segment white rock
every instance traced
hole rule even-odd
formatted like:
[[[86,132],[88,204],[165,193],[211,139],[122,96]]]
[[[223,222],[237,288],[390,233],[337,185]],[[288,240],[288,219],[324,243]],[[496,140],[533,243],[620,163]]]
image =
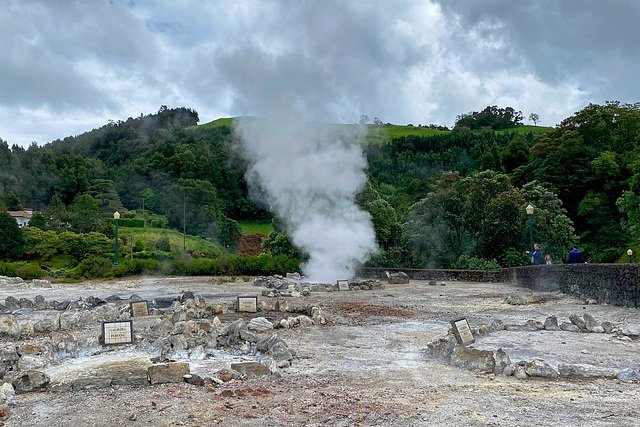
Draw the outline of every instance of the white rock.
[[[11,404],[13,401],[15,397],[15,392],[14,388],[11,383],[6,383],[0,385],[0,404],[2,403]]]
[[[222,327],[223,325],[222,323],[217,316],[213,319],[212,325],[213,324],[214,327]]]

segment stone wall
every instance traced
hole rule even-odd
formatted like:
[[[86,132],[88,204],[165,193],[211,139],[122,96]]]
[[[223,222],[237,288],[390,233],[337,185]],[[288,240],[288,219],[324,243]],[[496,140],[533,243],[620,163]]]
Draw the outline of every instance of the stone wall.
[[[481,282],[494,282],[509,283],[539,291],[559,291],[586,299],[594,299],[601,303],[605,303],[631,307],[640,307],[640,264],[559,264],[550,266],[545,265],[517,267],[493,271],[455,270],[385,269],[371,268],[365,268],[360,271],[360,276],[374,278],[384,278],[384,272],[396,273],[402,271],[415,280],[431,280]]]
[[[359,271],[359,276],[369,278],[381,279],[386,280],[385,272],[393,273],[404,272],[413,280],[459,281],[474,282],[498,282],[509,283],[513,282],[513,272],[508,269],[504,269],[493,271],[471,270],[443,270],[431,269],[427,270],[423,269],[393,269],[371,268],[364,268]]]

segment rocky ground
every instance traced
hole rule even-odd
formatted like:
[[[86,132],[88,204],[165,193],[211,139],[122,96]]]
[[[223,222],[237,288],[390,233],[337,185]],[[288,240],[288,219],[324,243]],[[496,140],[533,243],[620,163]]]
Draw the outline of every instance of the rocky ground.
[[[612,322],[618,332],[599,333],[535,330],[498,330],[479,335],[471,347],[494,351],[502,347],[514,361],[542,359],[555,369],[562,363],[579,364],[596,370],[640,368],[640,340],[632,333],[640,324],[640,310],[584,302],[562,294],[540,294],[503,284],[449,282],[431,287],[428,282],[414,281],[407,284],[386,284],[384,289],[341,292],[312,292],[307,296],[279,298],[294,307],[320,307],[327,324],[275,330],[296,354],[289,367],[282,368],[280,377],[271,375],[204,386],[181,383],[136,387],[128,385],[95,389],[17,394],[8,407],[10,415],[4,422],[5,426],[76,426],[151,425],[155,426],[264,425],[383,425],[394,426],[437,425],[565,426],[572,425],[608,426],[637,425],[640,414],[640,380],[580,376],[520,379],[453,367],[427,351],[427,344],[446,336],[451,321],[465,316],[473,329],[499,320],[506,325],[523,325],[530,320],[544,323],[549,316],[556,316],[559,322],[568,322],[569,316],[589,314],[600,322]],[[0,291],[0,302],[9,296],[32,299],[41,294],[47,301],[118,295],[126,299],[134,293],[145,299],[174,298],[186,291],[204,295],[206,301],[231,306],[236,296],[258,295],[260,302],[275,299],[261,296],[264,289],[242,281],[230,282],[209,278],[150,278],[53,286],[49,289],[6,288]],[[250,358],[218,351],[211,359],[191,361],[191,372],[203,377],[215,375],[220,369]],[[60,377],[94,373],[91,366],[99,355],[52,367],[49,372]],[[112,365],[145,357],[134,347],[108,352]],[[281,312],[267,311],[257,314],[275,322],[287,316]],[[224,324],[232,321],[240,315],[229,312],[219,317]]]

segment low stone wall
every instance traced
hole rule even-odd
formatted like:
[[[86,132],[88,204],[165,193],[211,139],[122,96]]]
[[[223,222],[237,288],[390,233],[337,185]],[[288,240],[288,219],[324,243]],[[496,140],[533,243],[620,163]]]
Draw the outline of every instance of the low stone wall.
[[[601,303],[605,303],[631,307],[640,307],[640,264],[560,264],[549,266],[527,266],[510,268],[493,271],[451,270],[393,269],[365,268],[359,272],[360,277],[379,278],[384,278],[385,271],[392,273],[403,272],[407,274],[410,279],[419,280],[486,282],[509,283],[539,291],[544,291],[548,292],[559,291],[586,299],[594,299]]]
[[[493,271],[471,270],[466,270],[406,269],[401,268],[397,269],[364,268],[359,271],[359,276],[368,278],[381,279],[386,280],[385,272],[394,273],[404,272],[413,280],[431,280],[481,282],[500,282],[510,283],[513,281],[512,277],[513,273],[508,269],[504,269]]]

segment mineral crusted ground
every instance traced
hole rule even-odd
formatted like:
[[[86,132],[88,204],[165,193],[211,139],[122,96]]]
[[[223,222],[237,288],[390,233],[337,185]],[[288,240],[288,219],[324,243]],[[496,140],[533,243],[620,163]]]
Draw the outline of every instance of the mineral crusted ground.
[[[505,324],[522,325],[531,319],[543,323],[548,316],[556,315],[559,322],[568,322],[569,316],[590,314],[600,322],[609,321],[624,331],[640,326],[640,311],[601,304],[590,304],[564,295],[540,294],[502,284],[447,282],[445,286],[428,286],[428,282],[412,281],[408,284],[387,284],[383,290],[338,292],[313,292],[308,296],[287,299],[289,308],[319,306],[328,318],[325,325],[276,331],[297,354],[291,366],[282,370],[282,377],[264,376],[249,380],[236,380],[210,387],[187,384],[164,384],[142,387],[122,386],[61,392],[37,392],[17,394],[9,406],[10,414],[4,426],[173,426],[223,425],[227,426],[326,425],[416,426],[421,425],[466,426],[496,425],[513,426],[547,425],[552,426],[636,426],[640,417],[640,382],[636,379],[627,380],[574,377],[526,380],[458,369],[431,358],[425,350],[427,343],[447,335],[451,320],[466,317],[473,329],[497,319]],[[640,342],[637,337],[602,333],[551,331],[502,331],[483,334],[472,347],[484,350],[504,349],[513,361],[542,359],[555,368],[561,363],[582,364],[594,367],[640,368]],[[127,299],[134,293],[145,299],[178,297],[184,290],[204,295],[207,300],[231,305],[236,296],[262,295],[262,289],[243,282],[217,284],[216,278],[135,278],[130,280],[57,285],[50,289],[31,289],[0,290],[0,302],[8,296],[33,299],[37,294],[56,301],[92,296],[103,298],[115,294]],[[203,376],[240,360],[222,353],[218,359],[191,362],[191,372]],[[73,375],[74,370],[85,371],[81,363],[57,368],[56,376]],[[506,304],[508,296],[522,297],[523,305]],[[258,313],[271,320],[282,318],[280,313]]]

